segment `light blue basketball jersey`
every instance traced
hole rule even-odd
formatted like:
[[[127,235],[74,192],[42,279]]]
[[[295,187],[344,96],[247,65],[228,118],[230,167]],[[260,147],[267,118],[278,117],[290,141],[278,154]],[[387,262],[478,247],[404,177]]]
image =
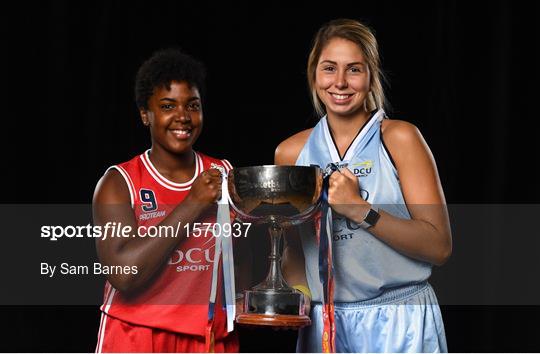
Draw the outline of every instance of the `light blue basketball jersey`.
[[[333,249],[335,292],[334,301],[339,302],[356,302],[374,298],[382,294],[385,290],[406,285],[421,283],[428,279],[431,273],[431,264],[410,258],[398,252],[352,221],[334,213],[333,230]],[[348,163],[348,168],[358,177],[361,196],[370,203],[399,218],[411,219],[401,191],[397,172],[381,140],[381,123],[386,114],[380,109],[368,120],[350,146],[342,160],[330,134],[326,116],[320,119],[310,135],[295,164],[307,166],[315,164],[323,168],[329,163]],[[306,263],[306,274],[313,297],[313,301],[320,302],[322,298],[322,286],[319,277],[318,248],[312,223],[299,227]]]

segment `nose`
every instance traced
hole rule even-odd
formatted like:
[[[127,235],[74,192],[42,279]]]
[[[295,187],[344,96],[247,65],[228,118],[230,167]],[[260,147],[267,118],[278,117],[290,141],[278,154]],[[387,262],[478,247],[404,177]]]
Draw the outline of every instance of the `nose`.
[[[177,114],[175,116],[175,120],[179,121],[183,123],[191,122],[191,119],[189,110],[179,107]]]
[[[184,123],[191,122],[191,118],[189,113],[188,111],[184,111],[184,113],[180,115],[180,121]]]
[[[338,70],[337,75],[336,73],[335,87],[339,89],[342,89],[347,88],[348,85],[346,75],[346,71],[344,70]]]

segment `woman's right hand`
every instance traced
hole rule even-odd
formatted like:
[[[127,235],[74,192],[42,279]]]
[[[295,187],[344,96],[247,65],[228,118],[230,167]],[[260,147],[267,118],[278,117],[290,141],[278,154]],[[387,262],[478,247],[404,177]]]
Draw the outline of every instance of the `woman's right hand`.
[[[221,173],[218,169],[210,169],[204,171],[196,178],[191,187],[190,192],[186,198],[191,202],[204,209],[209,207],[218,201],[221,197],[222,178]]]

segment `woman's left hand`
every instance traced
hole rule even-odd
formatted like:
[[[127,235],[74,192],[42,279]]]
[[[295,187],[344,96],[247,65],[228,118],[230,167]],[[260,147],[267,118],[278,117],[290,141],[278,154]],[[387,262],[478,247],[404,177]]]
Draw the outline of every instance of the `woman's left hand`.
[[[334,211],[346,217],[351,218],[357,213],[357,208],[352,208],[353,205],[370,205],[360,195],[358,179],[348,168],[343,168],[342,170],[334,172],[330,177],[329,183],[328,198],[329,205],[331,206]]]

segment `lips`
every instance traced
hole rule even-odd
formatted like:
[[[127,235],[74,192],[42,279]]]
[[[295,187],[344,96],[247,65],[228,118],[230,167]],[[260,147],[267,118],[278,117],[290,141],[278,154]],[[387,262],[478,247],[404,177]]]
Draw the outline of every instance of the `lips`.
[[[177,129],[169,129],[169,132],[176,138],[181,140],[185,140],[190,138],[192,134],[192,128],[179,128]]]
[[[332,98],[333,102],[337,104],[341,104],[348,103],[351,99],[353,95],[354,94],[347,94],[345,93],[341,94],[329,92],[330,97]]]

